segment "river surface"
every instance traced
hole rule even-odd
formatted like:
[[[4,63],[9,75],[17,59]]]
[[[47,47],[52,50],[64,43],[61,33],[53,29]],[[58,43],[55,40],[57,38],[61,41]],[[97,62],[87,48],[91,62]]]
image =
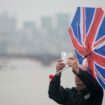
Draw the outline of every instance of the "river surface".
[[[48,90],[49,80],[48,75],[52,73],[54,74],[55,72],[55,63],[54,63],[50,66],[44,66],[40,63],[36,61],[28,59],[1,59],[0,62],[0,105],[59,105],[55,103],[55,102],[48,98]],[[70,87],[74,86],[74,77],[70,69],[70,68],[66,70],[62,73],[62,85],[65,87]],[[105,105],[105,102],[102,104]]]

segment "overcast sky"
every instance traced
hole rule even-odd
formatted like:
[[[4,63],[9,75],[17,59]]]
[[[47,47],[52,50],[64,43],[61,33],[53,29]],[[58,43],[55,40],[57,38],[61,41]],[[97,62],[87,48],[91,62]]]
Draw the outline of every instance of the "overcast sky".
[[[105,11],[105,0],[0,0],[0,13],[1,13],[5,11],[9,12],[11,14],[16,14],[17,18],[17,19],[19,22],[20,23],[26,20],[28,20],[39,21],[41,16],[52,16],[60,12],[60,13],[64,12],[72,14],[75,12],[76,8],[76,7],[81,6],[85,6],[102,7]]]

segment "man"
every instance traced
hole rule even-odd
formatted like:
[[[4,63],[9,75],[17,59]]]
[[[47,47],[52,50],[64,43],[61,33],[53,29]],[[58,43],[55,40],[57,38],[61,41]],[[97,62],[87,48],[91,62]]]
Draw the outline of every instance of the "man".
[[[88,71],[89,70],[83,70],[87,68],[85,66],[80,68],[79,67],[77,62],[75,58],[69,58],[67,62],[68,62],[68,65],[72,67],[72,70],[75,75],[75,81],[76,87],[70,88],[63,88],[60,84],[61,73],[60,73],[56,75],[55,76],[51,81],[49,85],[49,89],[48,93],[50,98],[57,102],[58,104],[67,105],[102,105],[103,95],[103,90],[97,82],[91,75]],[[65,63],[64,65],[63,60],[59,59],[56,65],[56,71],[59,71],[65,67]]]

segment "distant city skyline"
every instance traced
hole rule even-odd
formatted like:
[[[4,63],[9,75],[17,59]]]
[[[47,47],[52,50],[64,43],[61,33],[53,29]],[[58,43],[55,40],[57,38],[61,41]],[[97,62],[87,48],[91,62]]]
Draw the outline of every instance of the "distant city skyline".
[[[54,18],[47,16],[42,17],[40,21],[41,22],[41,26],[39,27],[36,26],[38,25],[34,22],[30,21],[25,21],[20,29],[17,28],[17,24],[16,24],[18,20],[17,21],[16,16],[10,16],[8,12],[6,13],[0,14],[0,53],[9,53],[13,54],[17,53],[21,54],[22,53],[33,54],[35,55],[40,54],[42,55],[48,53],[46,54],[56,55],[63,50],[68,51],[70,51],[68,47],[67,46],[70,41],[68,40],[70,40],[68,34],[67,36],[68,32],[69,15],[65,13],[66,14],[59,14],[54,17],[56,18]],[[66,43],[61,43],[64,41]],[[41,49],[43,51],[40,51],[40,47]],[[59,40],[56,38],[59,37]],[[55,25],[52,24],[56,23],[55,24]],[[58,46],[60,47],[57,47]]]
[[[76,7],[81,6],[89,6],[100,7],[104,9],[105,11],[105,0],[98,0],[94,1],[90,0],[42,0],[44,1],[40,0],[0,0],[0,14],[6,11],[10,14],[12,15],[16,15],[18,22],[18,26],[21,27],[22,23],[25,21],[33,21],[38,23],[39,25],[40,23],[40,18],[44,16],[51,16],[51,17],[57,14],[58,13],[66,13],[71,14],[71,15],[75,13]]]

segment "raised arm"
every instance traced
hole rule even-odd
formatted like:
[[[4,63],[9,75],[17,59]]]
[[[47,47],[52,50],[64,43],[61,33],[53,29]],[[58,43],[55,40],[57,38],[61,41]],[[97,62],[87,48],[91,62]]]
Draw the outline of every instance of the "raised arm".
[[[60,87],[60,83],[61,73],[60,73],[56,75],[55,76],[51,81],[49,85],[49,88],[48,93],[49,97],[55,101],[60,104],[64,104],[66,100],[67,94],[66,90],[61,86]],[[65,66],[65,65],[62,60],[58,60],[58,61],[56,65],[56,71],[58,71],[64,68]]]
[[[76,75],[80,78],[88,89],[92,92],[97,93],[98,92],[100,94],[104,93],[103,92],[103,90],[96,80],[96,79],[93,78],[91,74],[86,71],[84,71],[79,68],[79,72],[74,71]]]
[[[79,68],[77,61],[75,58],[69,58],[68,61],[68,65],[70,65],[71,66],[73,71],[83,82],[88,89],[92,92],[97,93],[95,92],[99,91],[97,92],[102,94],[103,92],[103,90],[96,80],[96,79],[93,78],[91,74],[90,72],[89,74],[88,70],[85,70],[84,70],[84,66],[83,68]],[[86,69],[86,66],[85,68]],[[87,67],[87,69],[88,69],[88,68]]]

